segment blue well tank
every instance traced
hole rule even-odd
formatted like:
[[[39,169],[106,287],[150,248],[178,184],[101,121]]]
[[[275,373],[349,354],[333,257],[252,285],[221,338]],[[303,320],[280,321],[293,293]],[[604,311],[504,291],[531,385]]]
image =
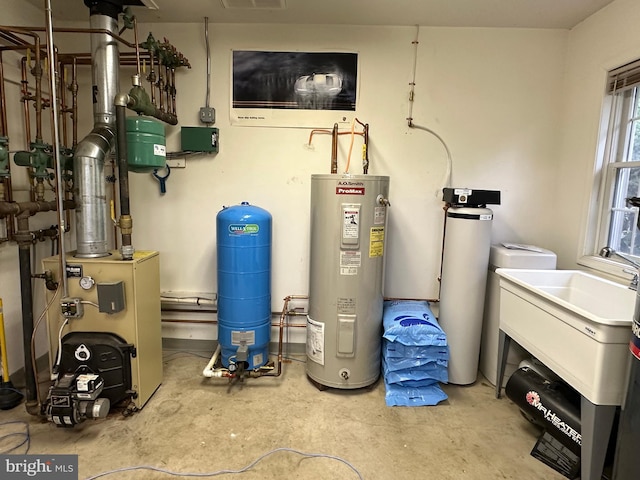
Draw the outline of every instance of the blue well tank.
[[[239,206],[224,207],[217,215],[216,222],[217,244],[218,320],[218,340],[221,346],[221,358],[223,366],[227,367],[237,361],[246,361],[245,369],[255,369],[267,363],[270,338],[271,318],[271,259],[272,215],[264,209],[242,202]]]

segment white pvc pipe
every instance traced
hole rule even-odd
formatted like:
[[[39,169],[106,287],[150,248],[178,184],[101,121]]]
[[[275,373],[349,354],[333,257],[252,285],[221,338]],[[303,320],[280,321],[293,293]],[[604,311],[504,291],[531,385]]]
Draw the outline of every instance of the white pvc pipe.
[[[216,306],[216,300],[208,298],[200,297],[179,297],[161,296],[161,302],[171,304],[182,304],[202,306]]]
[[[214,366],[217,360],[221,350],[221,346],[222,345],[218,344],[216,349],[208,364],[204,369],[202,375],[207,378],[218,377],[222,376],[221,371],[217,372],[213,370],[213,366]],[[215,374],[219,372],[221,374]]]

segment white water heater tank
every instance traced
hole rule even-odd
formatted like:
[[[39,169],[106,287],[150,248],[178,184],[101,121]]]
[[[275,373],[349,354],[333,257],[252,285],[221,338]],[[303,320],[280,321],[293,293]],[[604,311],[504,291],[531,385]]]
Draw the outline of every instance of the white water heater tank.
[[[351,389],[369,386],[380,376],[380,358],[382,334],[384,252],[389,188],[389,176],[319,174],[311,178],[309,311],[307,325],[307,356],[306,371],[309,378],[318,384],[334,388]]]

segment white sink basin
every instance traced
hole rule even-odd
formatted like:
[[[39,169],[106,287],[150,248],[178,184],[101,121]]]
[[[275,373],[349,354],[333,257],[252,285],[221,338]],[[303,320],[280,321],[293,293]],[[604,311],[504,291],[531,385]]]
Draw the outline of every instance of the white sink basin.
[[[623,285],[577,270],[536,270],[498,269],[498,274],[509,281],[526,288],[551,301],[595,322],[603,324],[616,326],[620,325],[629,326],[633,313],[635,301],[635,293]]]
[[[541,270],[497,269],[496,273],[500,274],[500,329],[540,360],[595,405],[620,405],[626,382],[626,372],[629,355],[628,347],[631,334],[631,324],[635,302],[635,293],[624,286],[578,270]]]

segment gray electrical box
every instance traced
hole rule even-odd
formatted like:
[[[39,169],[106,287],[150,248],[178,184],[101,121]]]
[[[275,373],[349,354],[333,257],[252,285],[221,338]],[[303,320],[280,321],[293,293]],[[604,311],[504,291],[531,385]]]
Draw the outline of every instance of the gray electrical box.
[[[105,283],[97,283],[97,291],[99,310],[102,313],[112,314],[120,312],[125,309],[125,301],[124,284],[121,280],[117,282]]]

